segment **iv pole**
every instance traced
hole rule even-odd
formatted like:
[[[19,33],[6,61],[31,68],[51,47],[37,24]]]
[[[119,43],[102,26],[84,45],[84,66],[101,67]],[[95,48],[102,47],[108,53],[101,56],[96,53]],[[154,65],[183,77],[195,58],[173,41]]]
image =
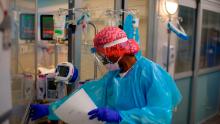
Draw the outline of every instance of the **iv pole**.
[[[170,49],[171,35],[171,30],[167,29],[168,33],[168,37],[167,50],[167,59],[166,68],[167,72],[169,72],[169,68],[170,58]],[[171,17],[169,14],[169,21],[167,22],[171,22]]]
[[[178,8],[178,1],[176,0],[165,0],[164,3],[165,6],[164,6],[167,13],[169,17],[168,24],[171,23],[172,20],[171,19],[172,15],[175,14]],[[167,29],[168,33],[167,50],[167,56],[166,69],[169,74],[170,55],[170,51],[171,37],[171,30],[169,28]]]

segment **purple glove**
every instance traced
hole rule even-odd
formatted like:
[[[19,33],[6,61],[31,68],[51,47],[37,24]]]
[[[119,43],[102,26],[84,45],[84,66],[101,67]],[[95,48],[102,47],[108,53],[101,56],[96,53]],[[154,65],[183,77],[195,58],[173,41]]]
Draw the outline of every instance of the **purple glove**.
[[[91,111],[88,113],[90,121],[91,120],[95,118],[96,118],[100,121],[105,121],[110,123],[115,122],[119,122],[121,121],[121,117],[118,111],[107,108],[99,108],[95,109]]]
[[[41,104],[31,104],[30,107],[30,117],[32,121],[36,120],[45,116],[49,115],[49,108],[48,110],[49,105]]]

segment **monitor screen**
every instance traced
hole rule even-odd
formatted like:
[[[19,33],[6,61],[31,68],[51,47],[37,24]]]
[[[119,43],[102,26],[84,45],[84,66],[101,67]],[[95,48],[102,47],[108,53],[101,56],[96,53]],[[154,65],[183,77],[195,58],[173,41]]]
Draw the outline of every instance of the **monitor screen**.
[[[54,28],[54,24],[53,15],[41,15],[40,18],[40,25],[41,33],[40,31],[41,36],[41,40],[53,40]]]
[[[23,13],[21,14],[20,15],[20,39],[25,40],[35,40],[35,15],[33,14],[28,13],[28,14]]]
[[[63,77],[67,77],[69,73],[69,67],[65,66],[58,66],[58,74],[59,72],[58,76]]]

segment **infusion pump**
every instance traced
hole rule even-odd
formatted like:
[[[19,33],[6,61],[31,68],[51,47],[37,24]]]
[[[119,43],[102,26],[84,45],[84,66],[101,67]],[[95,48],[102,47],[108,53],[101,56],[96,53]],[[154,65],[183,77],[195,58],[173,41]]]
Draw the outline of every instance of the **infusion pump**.
[[[78,72],[77,68],[72,65],[72,64],[68,62],[64,62],[57,65],[55,71],[52,73],[44,74],[44,76],[39,75],[38,77],[37,86],[37,95],[38,100],[44,100],[42,99],[50,100],[54,100],[62,98],[67,94],[67,90],[66,85],[71,84],[75,82],[78,76]]]

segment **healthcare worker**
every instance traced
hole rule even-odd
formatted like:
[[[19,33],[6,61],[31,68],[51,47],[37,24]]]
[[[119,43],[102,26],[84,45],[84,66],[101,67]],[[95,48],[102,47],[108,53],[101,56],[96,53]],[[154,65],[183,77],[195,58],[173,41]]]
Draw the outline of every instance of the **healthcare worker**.
[[[127,38],[126,33],[118,27],[106,27],[97,34],[94,39],[94,49],[93,51],[98,61],[104,65],[110,70],[101,79],[89,82],[80,87],[84,89],[98,107],[95,109],[88,112],[88,119],[97,119],[104,122],[109,123],[132,124],[170,124],[172,119],[172,113],[174,109],[181,101],[182,97],[174,81],[169,74],[165,71],[157,64],[138,54],[139,47],[135,40]],[[69,96],[64,98],[47,106],[39,105],[32,105],[33,111],[32,115],[32,119],[36,119],[43,116],[48,115],[49,119],[53,120],[60,119],[52,112],[57,109],[61,104],[67,100]],[[44,111],[45,114],[37,117],[39,111]]]

